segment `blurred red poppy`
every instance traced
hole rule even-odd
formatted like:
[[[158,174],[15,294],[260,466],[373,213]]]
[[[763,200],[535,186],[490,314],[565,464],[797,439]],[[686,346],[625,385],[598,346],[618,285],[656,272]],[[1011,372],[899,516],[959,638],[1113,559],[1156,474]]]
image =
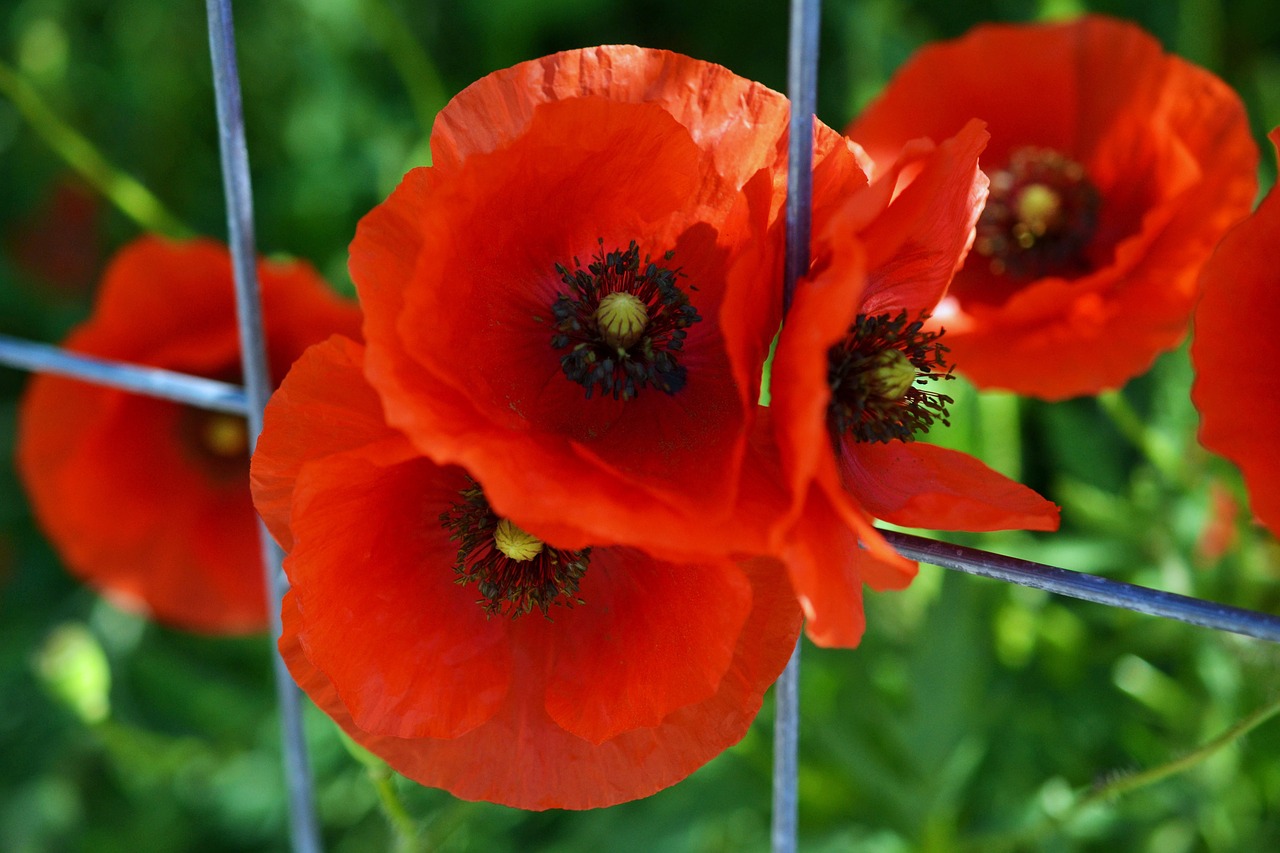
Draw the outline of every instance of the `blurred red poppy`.
[[[466,799],[482,799],[528,809],[602,807],[650,794],[683,778],[743,736],[794,646],[801,618],[784,575],[755,564],[708,557],[684,563],[656,559],[630,547],[559,548],[524,518],[500,515],[487,502],[487,491],[463,468],[431,462],[383,420],[381,399],[364,377],[364,348],[337,336],[303,355],[272,399],[252,466],[256,506],[270,529],[290,551],[284,565],[293,587],[285,603],[281,651],[299,685],[350,735],[401,773]]]
[[[1200,441],[1206,447],[1234,462],[1244,474],[1253,513],[1274,533],[1280,537],[1280,451],[1272,426],[1280,420],[1280,396],[1259,383],[1258,372],[1280,361],[1280,342],[1271,334],[1249,335],[1247,348],[1243,338],[1249,329],[1268,329],[1271,319],[1280,322],[1280,270],[1275,261],[1275,247],[1280,238],[1280,192],[1273,187],[1255,212],[1226,235],[1205,268],[1202,276],[1203,296],[1196,310],[1191,355],[1196,376],[1191,397],[1201,416]],[[1280,127],[1271,132],[1270,140],[1280,149]]]
[[[1057,507],[965,454],[914,440],[934,426],[947,424],[950,399],[929,383],[951,378],[944,335],[925,326],[966,250],[987,189],[977,161],[988,136],[977,121],[940,145],[916,143],[874,184],[824,188],[848,199],[815,219],[814,261],[809,277],[800,284],[782,332],[772,372],[773,420],[781,460],[795,498],[785,554],[807,617],[809,637],[824,645],[855,645],[862,635],[861,584],[883,589],[904,587],[914,575],[915,564],[898,556],[871,527],[871,517],[910,527],[979,531],[1014,528],[1048,530],[1058,527]]]
[[[441,112],[432,135],[433,167],[413,170],[387,200],[360,222],[349,263],[366,314],[367,376],[382,398],[388,421],[434,461],[468,467],[499,512],[515,512],[566,544],[624,543],[667,552],[750,550],[729,531],[753,526],[727,524],[742,489],[742,462],[757,409],[761,367],[780,318],[781,241],[772,229],[782,197],[786,100],[717,66],[665,52],[629,47],[600,47],[555,55],[494,73],[465,90]],[[827,131],[822,143],[830,148],[840,138]]]
[[[63,176],[55,182],[40,205],[4,242],[13,258],[23,270],[53,289],[68,294],[82,293],[91,288],[103,257],[101,229],[104,217],[99,196],[74,176]]]
[[[992,138],[983,159],[992,191],[978,226],[975,247],[933,319],[945,327],[958,370],[978,384],[1056,400],[1116,387],[1147,369],[1156,355],[1181,341],[1197,295],[1197,272],[1224,231],[1248,212],[1256,191],[1257,154],[1240,97],[1210,73],[1162,50],[1158,42],[1133,24],[1090,15],[1068,24],[981,26],[959,40],[926,46],[901,68],[884,92],[847,130],[878,163],[892,163],[904,143],[917,137],[948,138],[973,117],[988,122]]]
[[[248,487],[248,435],[240,418],[52,376],[36,376],[20,405],[17,464],[38,521],[71,570],[118,604],[174,626],[203,632],[232,633],[262,630],[267,623],[257,532]],[[69,335],[64,346],[78,352],[239,382],[239,347],[229,253],[223,245],[204,239],[179,244],[145,236],[120,251],[107,268],[92,318]],[[263,262],[259,268],[270,365],[278,377],[307,346],[335,332],[355,333],[360,323],[358,308],[334,296],[315,272],[302,262]]]

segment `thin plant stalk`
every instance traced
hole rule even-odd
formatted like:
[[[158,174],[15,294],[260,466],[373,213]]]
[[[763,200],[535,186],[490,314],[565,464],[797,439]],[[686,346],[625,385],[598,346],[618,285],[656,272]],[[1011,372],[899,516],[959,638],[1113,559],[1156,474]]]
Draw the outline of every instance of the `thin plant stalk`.
[[[76,172],[144,230],[175,238],[191,237],[193,232],[175,216],[139,181],[113,165],[85,138],[59,117],[44,101],[35,88],[14,69],[0,61],[0,93],[10,100],[32,129]]]

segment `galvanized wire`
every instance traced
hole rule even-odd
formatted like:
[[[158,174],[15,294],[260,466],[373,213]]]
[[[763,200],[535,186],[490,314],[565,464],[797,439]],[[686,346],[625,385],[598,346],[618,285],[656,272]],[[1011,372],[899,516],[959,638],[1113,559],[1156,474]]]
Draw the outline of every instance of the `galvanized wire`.
[[[36,372],[50,373],[207,409],[238,415],[245,415],[247,403],[244,389],[232,384],[148,366],[132,364],[75,353],[55,346],[0,335],[0,364]]]
[[[51,373],[208,409],[247,416],[254,442],[261,428],[262,411],[272,388],[267,366],[256,277],[252,203],[229,0],[208,0],[207,6],[228,219],[246,383],[245,388],[195,376],[72,353],[56,347],[0,335],[0,364],[33,371]],[[942,567],[1040,589],[1066,596],[1280,643],[1280,616],[1256,612],[893,531],[880,532],[905,557]],[[810,221],[813,117],[815,111],[820,0],[792,0],[788,87],[793,108],[789,144],[786,216],[787,249],[784,306],[789,308],[796,284],[807,269]],[[772,845],[774,853],[793,853],[797,847],[798,699],[799,644],[776,686],[775,748]],[[289,794],[292,849],[297,853],[319,853],[321,848],[314,810],[312,785],[302,733],[299,693],[277,653],[275,667]],[[287,584],[280,569],[281,551],[260,526],[273,633],[280,634],[280,601]]]
[[[228,225],[228,241],[232,259],[251,448],[262,430],[263,411],[273,389],[267,359],[257,276],[252,198],[230,0],[207,0],[208,24]],[[314,794],[301,719],[301,695],[277,650],[272,656],[282,734],[282,743],[290,820],[290,836],[294,853],[318,853],[322,849],[314,805]],[[288,585],[281,568],[283,553],[259,521],[264,573],[272,637],[282,635],[281,602]]]
[[[817,67],[821,0],[793,0],[790,10],[790,27],[788,51],[788,94],[791,104],[788,143],[787,195],[785,210],[785,244],[783,311],[789,310],[797,284],[808,270],[812,204],[812,172],[814,123],[816,111]],[[771,846],[773,853],[795,853],[798,835],[798,747],[800,723],[799,691],[800,642],[775,686],[774,764],[773,768]]]
[[[1280,616],[1256,612],[1069,570],[894,531],[880,531],[885,539],[905,557],[938,566],[1052,592],[1058,594],[1274,642],[1280,642]]]

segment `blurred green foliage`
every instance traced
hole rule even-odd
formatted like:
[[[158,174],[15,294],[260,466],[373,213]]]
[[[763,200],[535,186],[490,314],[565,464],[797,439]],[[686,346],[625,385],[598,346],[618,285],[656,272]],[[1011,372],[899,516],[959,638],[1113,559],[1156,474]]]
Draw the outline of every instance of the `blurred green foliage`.
[[[804,648],[800,842],[806,851],[1256,851],[1280,849],[1280,724],[1265,725],[1183,774],[1076,813],[1069,808],[1093,784],[1164,763],[1212,739],[1276,696],[1280,651],[1266,644],[927,568],[908,592],[871,597],[867,640],[856,652]],[[0,369],[0,851],[272,851],[285,849],[285,814],[266,638],[223,640],[180,635],[118,612],[69,578],[33,523],[11,468],[16,401],[26,377]],[[785,80],[786,4],[775,0],[573,0],[410,3],[403,0],[283,0],[237,4],[239,47],[261,247],[312,259],[339,289],[347,289],[346,248],[358,219],[426,156],[427,121],[448,95],[493,69],[563,48],[622,41],[668,48],[717,62],[781,90]],[[1237,473],[1195,445],[1186,349],[1167,355],[1107,407],[1090,398],[1049,405],[962,390],[948,441],[1025,480],[1064,506],[1061,534],[967,537],[965,541],[1032,559],[1280,613],[1280,548],[1239,509],[1229,521],[1238,538],[1226,555],[1206,554],[1203,535],[1218,491],[1245,501]],[[145,0],[10,0],[0,12],[0,59],[27,79],[48,105],[195,231],[221,237],[224,227],[203,4]],[[771,711],[767,708],[745,740],[684,783],[646,800],[592,813],[527,813],[464,801],[373,772],[352,757],[325,717],[307,716],[326,844],[336,853],[391,849],[397,841],[378,799],[391,790],[419,828],[416,843],[438,850],[740,851],[768,847]],[[138,225],[78,184],[7,98],[0,101],[0,332],[53,341],[87,314],[97,274],[110,251],[138,234]],[[1087,5],[1069,0],[848,0],[826,4],[819,97],[821,118],[840,128],[918,45],[986,21],[1073,14]],[[1245,98],[1258,139],[1280,122],[1280,19],[1271,0],[1105,0],[1089,7],[1139,22],[1171,49],[1223,75]],[[63,257],[53,268],[32,257]]]

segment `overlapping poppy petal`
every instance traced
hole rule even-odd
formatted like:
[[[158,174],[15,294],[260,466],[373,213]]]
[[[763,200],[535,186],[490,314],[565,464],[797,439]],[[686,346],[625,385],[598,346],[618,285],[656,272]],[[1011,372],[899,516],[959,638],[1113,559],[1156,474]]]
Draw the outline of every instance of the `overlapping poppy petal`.
[[[436,166],[411,172],[391,196],[360,223],[349,265],[366,313],[367,375],[383,400],[387,418],[425,455],[472,470],[499,511],[514,509],[547,531],[558,525],[565,544],[608,541],[677,551],[705,541],[706,529],[731,514],[758,395],[760,369],[780,316],[781,241],[774,226],[781,182],[775,170],[787,108],[781,96],[703,63],[633,48],[600,48],[557,55],[491,75],[456,98],[437,121]]]
[[[247,488],[248,458],[247,434],[242,419],[52,376],[35,377],[20,406],[17,463],[38,520],[72,572],[123,606],[177,627],[214,633],[258,631],[267,625],[256,524]],[[93,316],[70,335],[64,344],[73,351],[237,382],[239,378],[239,351],[230,260],[226,247],[205,239],[178,244],[147,236],[119,252],[106,271]],[[358,309],[333,295],[314,271],[303,263],[261,262],[259,269],[271,368],[280,376],[303,348],[337,331],[356,334],[360,322]]]
[[[410,777],[470,799],[484,799],[525,808],[589,808],[644,796],[679,780],[742,737],[794,645],[801,618],[783,574],[756,564],[704,558],[680,565],[624,546],[563,550],[518,516],[499,516],[487,502],[485,488],[462,467],[434,464],[381,419],[380,404],[363,375],[364,348],[337,337],[307,351],[273,398],[253,464],[255,496],[274,530],[287,511],[291,550],[284,564],[294,589],[285,605],[281,649],[297,681],[352,737]],[[513,528],[528,556],[507,550]],[[538,572],[572,564],[574,572]]]
[[[1258,372],[1280,361],[1280,343],[1273,334],[1257,333],[1280,319],[1280,271],[1275,262],[1275,248],[1280,236],[1280,193],[1273,187],[1253,214],[1229,232],[1206,265],[1202,277],[1203,296],[1196,310],[1191,355],[1196,376],[1191,397],[1201,416],[1200,443],[1235,463],[1244,474],[1253,513],[1275,534],[1280,536],[1280,447],[1275,440],[1273,425],[1280,421],[1280,397],[1258,383]],[[1280,150],[1280,127],[1268,136]]]
[[[1055,400],[1117,387],[1148,368],[1156,355],[1182,340],[1197,293],[1197,274],[1223,232],[1248,212],[1256,191],[1257,153],[1239,97],[1214,75],[1162,50],[1158,42],[1135,25],[1089,15],[1074,22],[1037,25],[984,25],[958,40],[926,46],[900,69],[884,92],[847,130],[879,163],[891,163],[906,142],[921,137],[945,139],[974,117],[987,121],[992,138],[982,162],[992,182],[991,195],[978,226],[975,246],[934,318],[945,327],[958,370],[977,384]]]
[[[914,441],[932,426],[946,425],[948,399],[928,384],[951,373],[937,334],[923,327],[966,251],[987,185],[976,164],[987,137],[978,121],[942,144],[915,143],[872,184],[850,192],[845,204],[817,223],[813,271],[800,285],[780,339],[772,373],[773,422],[782,463],[796,501],[783,524],[790,542],[788,567],[809,619],[810,638],[827,645],[853,645],[861,635],[860,581],[881,589],[905,586],[915,572],[915,564],[898,556],[871,527],[871,516],[913,527],[972,530],[1057,528],[1055,506],[962,453]]]
[[[463,90],[437,118],[430,137],[434,168],[454,171],[473,155],[502,149],[524,133],[541,105],[583,98],[603,98],[615,103],[657,104],[687,130],[694,142],[713,157],[715,171],[725,178],[724,188],[738,188],[766,166],[780,188],[785,184],[785,171],[775,166],[785,162],[784,129],[790,112],[786,99],[759,83],[740,77],[721,66],[672,52],[625,45],[608,45],[554,54],[490,74]],[[839,135],[832,135],[819,144],[835,143]]]

